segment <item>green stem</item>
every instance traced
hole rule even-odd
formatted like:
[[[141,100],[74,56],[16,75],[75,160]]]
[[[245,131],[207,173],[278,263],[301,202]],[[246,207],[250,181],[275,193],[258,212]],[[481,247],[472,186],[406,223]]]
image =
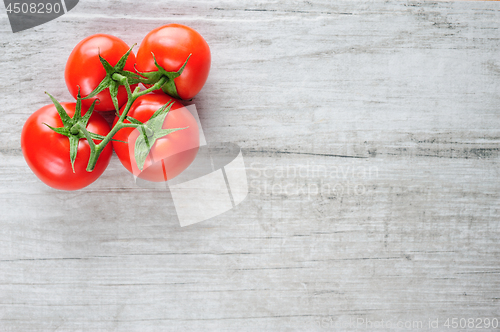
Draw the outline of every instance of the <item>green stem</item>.
[[[118,82],[123,85],[124,85],[129,82],[128,81],[126,77],[120,74],[116,73],[115,72],[112,76],[112,79]]]
[[[156,90],[160,89],[167,81],[168,79],[167,77],[163,76],[159,81],[149,88],[145,90],[138,93],[140,97],[141,96],[144,95],[153,91]]]
[[[76,127],[83,133],[87,140],[91,151],[88,165],[94,165],[94,167],[92,167],[92,170],[89,170],[89,166],[87,167],[87,171],[92,171],[95,166],[96,163],[99,155],[100,155],[100,150],[98,153],[96,146],[96,145],[92,139],[90,134],[86,128],[80,123],[78,123],[74,126]]]
[[[136,128],[140,125],[129,123],[124,123],[130,109],[135,100],[140,97],[160,88],[166,83],[168,79],[167,77],[163,77],[151,87],[143,91],[136,90],[132,92],[127,78],[119,74],[114,73],[112,78],[117,81],[123,82],[126,88],[128,96],[128,100],[126,105],[116,124],[100,143],[96,145],[90,136],[90,133],[83,126],[79,126],[80,131],[84,134],[89,143],[91,149],[91,153],[86,171],[90,172],[94,169],[98,159],[105,147],[111,140],[118,131],[124,128]]]

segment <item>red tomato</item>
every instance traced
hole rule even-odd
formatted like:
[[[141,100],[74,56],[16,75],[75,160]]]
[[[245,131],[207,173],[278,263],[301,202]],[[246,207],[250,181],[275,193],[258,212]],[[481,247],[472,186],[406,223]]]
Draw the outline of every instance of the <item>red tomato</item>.
[[[21,138],[21,145],[24,157],[31,169],[39,179],[49,186],[60,190],[76,190],[87,186],[95,181],[104,171],[108,165],[112,154],[111,144],[106,146],[99,157],[95,169],[91,172],[86,171],[91,149],[86,139],[79,140],[77,156],[74,164],[75,172],[73,172],[70,160],[70,146],[68,137],[55,132],[45,125],[45,123],[53,127],[63,127],[63,123],[54,105],[50,104],[41,108],[28,118],[23,128]],[[102,116],[94,112],[88,122],[87,129],[91,132],[104,136],[108,134],[110,130],[109,125]],[[75,111],[76,103],[60,103],[71,118]],[[83,106],[82,115],[87,111]]]
[[[167,71],[172,72],[178,71],[182,66],[190,54],[192,54],[188,62],[181,75],[174,80],[179,97],[184,100],[188,100],[192,98],[201,90],[207,79],[209,73],[211,62],[211,54],[208,44],[198,32],[191,28],[180,24],[170,24],[152,30],[143,40],[137,53],[137,70],[141,72],[148,72],[157,71],[152,54],[154,53],[157,63]]]
[[[192,115],[181,103],[170,97],[162,94],[147,94],[137,99],[133,104],[128,115],[142,122],[146,123],[157,110],[170,101],[175,101],[166,117],[162,129],[189,128],[173,132],[156,140],[145,162],[142,173],[138,168],[134,155],[135,142],[139,134],[138,129],[128,128],[121,129],[113,138],[127,143],[112,141],[113,147],[123,165],[134,175],[146,180],[157,182],[167,181],[175,177],[187,168],[195,158],[199,147],[199,131],[196,120]],[[113,124],[117,124],[117,116]]]
[[[110,35],[102,34],[98,34],[87,37],[75,46],[67,61],[65,71],[65,79],[69,91],[76,100],[79,85],[81,90],[81,96],[84,97],[92,92],[106,76],[106,72],[99,59],[99,54],[110,63],[111,66],[115,66],[122,56],[129,50],[129,46],[125,42],[118,38]],[[113,103],[108,89],[106,89],[93,98],[82,100],[83,106],[89,108],[94,99],[99,99],[100,103],[96,104],[95,110],[104,111],[114,110]],[[124,86],[119,86],[117,98],[120,108],[127,100],[127,94]],[[125,64],[124,70],[134,72],[135,56],[133,52],[131,52]],[[132,85],[133,90],[136,85]]]

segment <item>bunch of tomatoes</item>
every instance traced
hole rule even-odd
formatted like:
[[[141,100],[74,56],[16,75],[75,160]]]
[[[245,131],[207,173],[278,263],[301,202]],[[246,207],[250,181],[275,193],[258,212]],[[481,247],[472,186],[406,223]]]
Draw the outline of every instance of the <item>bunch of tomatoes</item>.
[[[199,129],[195,119],[180,101],[192,99],[204,86],[210,70],[211,56],[208,44],[198,32],[186,25],[170,24],[155,29],[147,34],[135,55],[132,48],[119,38],[105,34],[98,34],[87,37],[74,47],[67,61],[65,71],[66,85],[76,102],[60,103],[49,94],[53,104],[43,106],[28,118],[22,130],[21,143],[23,154],[30,168],[41,181],[54,188],[64,190],[76,190],[87,186],[101,176],[109,163],[113,149],[127,170],[137,176],[150,181],[166,181],[179,174],[190,165],[196,156],[199,146]],[[102,115],[94,111],[115,112],[115,119],[111,127]]]

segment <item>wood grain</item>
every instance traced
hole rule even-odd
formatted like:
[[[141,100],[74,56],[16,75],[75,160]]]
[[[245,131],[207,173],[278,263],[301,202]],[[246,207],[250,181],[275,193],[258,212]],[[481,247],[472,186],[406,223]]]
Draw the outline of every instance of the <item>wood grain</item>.
[[[58,19],[29,30],[12,34],[5,11],[0,11],[0,155],[0,331],[314,331],[327,330],[372,331],[367,322],[423,322],[412,330],[428,330],[428,320],[439,319],[439,331],[447,318],[500,318],[499,170],[500,116],[500,9],[497,2],[343,1],[156,1],[84,1]],[[194,27],[207,39],[212,51],[212,69],[206,86],[194,99],[208,142],[236,142],[243,150],[250,187],[249,197],[233,210],[208,221],[181,229],[168,190],[137,186],[115,156],[100,180],[78,192],[60,192],[47,187],[33,175],[22,158],[19,139],[23,123],[32,112],[50,102],[44,90],[63,101],[71,100],[63,79],[64,64],[74,44],[92,33],[111,33],[131,44],[139,42],[149,30],[172,21]]]

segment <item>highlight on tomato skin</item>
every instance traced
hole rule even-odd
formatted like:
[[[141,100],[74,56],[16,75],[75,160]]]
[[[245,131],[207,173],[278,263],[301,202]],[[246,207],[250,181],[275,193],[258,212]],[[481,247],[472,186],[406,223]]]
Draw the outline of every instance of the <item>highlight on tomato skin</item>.
[[[62,127],[63,123],[54,105],[50,104],[42,107],[30,116],[24,124],[21,136],[21,146],[24,157],[29,167],[39,179],[50,187],[61,190],[76,190],[81,189],[89,185],[99,178],[108,166],[112,153],[111,145],[106,146],[97,161],[95,169],[91,172],[86,171],[87,166],[90,155],[90,148],[88,142],[84,139],[79,139],[78,150],[73,172],[70,160],[70,149],[68,137],[58,134],[44,124],[45,123],[53,127]],[[104,136],[109,133],[110,127],[102,116],[94,112],[90,118],[87,129],[92,132]],[[75,111],[76,103],[60,103],[71,118]],[[83,114],[88,110],[82,108]]]
[[[142,170],[138,168],[134,154],[135,143],[140,134],[137,129],[129,128],[124,128],[117,132],[113,138],[123,142],[113,141],[113,147],[120,161],[129,172],[142,179],[154,182],[163,182],[174,178],[186,169],[193,161],[198,153],[199,145],[199,129],[196,120],[186,107],[172,97],[162,94],[148,94],[138,98],[133,104],[128,115],[142,122],[146,123],[156,111],[164,105],[174,100],[174,102],[163,123],[163,129],[184,128],[159,139],[154,143]],[[114,124],[119,120],[116,116]],[[123,108],[119,111],[123,112]]]
[[[187,26],[179,24],[169,24],[157,28],[148,33],[142,42],[137,53],[136,59],[137,63],[136,67],[139,72],[150,72],[157,71],[152,53],[155,55],[157,63],[169,72],[174,72],[180,69],[188,57],[191,55],[185,68],[180,76],[174,79],[178,95],[183,100],[189,100],[199,93],[207,80],[211,65],[211,52],[208,44],[202,36],[195,30]],[[161,93],[161,90],[157,90],[156,93]],[[164,89],[162,93],[167,93]]]
[[[72,96],[76,99],[79,86],[81,90],[81,96],[84,97],[90,94],[106,76],[106,72],[99,59],[99,54],[113,66],[115,66],[123,55],[129,50],[129,46],[125,42],[119,38],[108,34],[96,34],[85,38],[76,45],[72,51],[67,61],[65,69],[65,79],[68,89]],[[92,98],[82,100],[82,104],[88,108],[95,99],[99,99],[99,103],[95,105],[95,110],[102,111],[115,111],[109,89],[105,89],[96,96]],[[131,52],[125,64],[124,70],[135,72],[134,66],[136,61],[135,53]],[[118,87],[118,103],[120,107],[127,101],[127,93],[124,86]],[[138,85],[131,85],[132,90]]]

